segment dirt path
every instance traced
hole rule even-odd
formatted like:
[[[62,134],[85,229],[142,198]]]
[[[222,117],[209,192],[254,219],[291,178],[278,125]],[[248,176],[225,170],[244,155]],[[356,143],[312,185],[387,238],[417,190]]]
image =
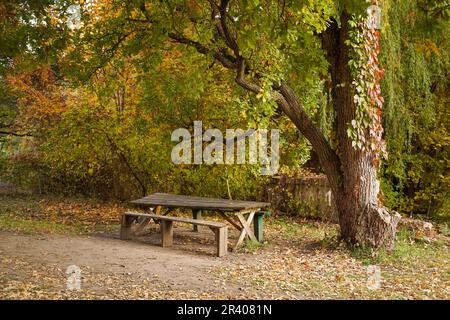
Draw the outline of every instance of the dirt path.
[[[224,258],[214,257],[214,234],[207,228],[200,228],[200,233],[192,232],[192,226],[176,225],[174,232],[174,247],[161,249],[159,227],[154,224],[149,225],[142,235],[129,241],[118,240],[118,218],[125,208],[116,205],[76,199],[46,198],[18,194],[0,196],[0,299],[293,299],[449,299],[450,294],[448,245],[441,241],[426,242],[414,238],[414,234],[404,231],[400,233],[396,251],[391,253],[362,251],[355,248],[351,250],[335,239],[337,227],[332,224],[296,219],[275,218],[265,223],[265,244],[256,246],[249,243],[237,252],[231,252]],[[68,291],[66,270],[69,265],[77,265],[82,270],[81,291]],[[367,285],[369,264],[379,267],[381,272],[380,289],[372,290]],[[229,232],[230,247],[238,236],[237,232]]]
[[[12,260],[17,259],[32,268],[17,268],[2,262],[0,266],[0,273],[6,274],[11,278],[26,279],[32,276],[33,266],[37,269],[43,266],[54,270],[56,276],[60,277],[69,265],[78,265],[83,272],[106,274],[113,279],[123,279],[128,284],[140,285],[145,281],[157,282],[159,288],[169,291],[176,291],[181,292],[188,291],[225,293],[235,296],[242,288],[222,283],[220,279],[212,274],[208,273],[208,269],[219,265],[230,265],[230,260],[237,259],[228,257],[220,258],[205,254],[201,254],[184,250],[163,248],[148,243],[133,241],[122,241],[112,236],[71,236],[50,234],[34,235],[19,234],[7,231],[0,231],[0,257]],[[95,291],[101,289],[94,284],[87,282],[86,289]]]
[[[176,288],[196,288],[203,287],[206,282],[205,275],[202,271],[205,267],[215,266],[218,262],[216,258],[200,257],[193,254],[179,252],[145,244],[97,236],[78,236],[50,235],[21,235],[0,231],[0,249],[3,254],[17,257],[38,263],[47,263],[56,264],[62,268],[72,265],[84,266],[99,272],[107,272],[123,274],[138,273],[153,277],[155,275],[171,284]],[[191,275],[186,278],[186,274]]]

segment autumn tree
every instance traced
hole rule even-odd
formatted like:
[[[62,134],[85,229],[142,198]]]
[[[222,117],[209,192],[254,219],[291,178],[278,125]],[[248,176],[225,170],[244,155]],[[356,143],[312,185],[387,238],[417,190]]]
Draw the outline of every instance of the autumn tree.
[[[0,137],[12,136],[21,137],[31,136],[32,132],[22,127],[15,121],[20,113],[19,108],[20,97],[10,88],[11,81],[17,85],[27,89],[31,96],[29,98],[35,103],[46,101],[47,105],[55,108],[49,112],[58,113],[58,107],[61,103],[57,98],[53,100],[38,89],[31,92],[30,82],[49,81],[52,73],[47,70],[47,66],[41,69],[41,64],[51,64],[54,72],[57,68],[55,52],[65,46],[63,34],[64,29],[60,28],[61,24],[56,11],[51,12],[55,5],[56,0],[17,0],[13,1],[0,1]],[[15,74],[22,71],[26,73],[16,77]],[[62,9],[57,12],[64,12]]]
[[[91,57],[82,68],[87,75],[114,55],[145,50],[148,58],[157,55],[160,50],[184,50],[190,54],[200,54],[223,67],[225,73],[241,87],[266,102],[267,107],[288,117],[311,144],[329,181],[339,215],[341,236],[345,241],[389,248],[393,248],[399,216],[390,214],[379,199],[380,187],[378,172],[385,150],[381,120],[382,99],[379,82],[384,74],[378,62],[380,32],[369,25],[367,14],[368,4],[362,1],[244,1],[217,0],[197,1],[113,1],[83,8],[80,28],[76,34],[77,49],[71,53],[74,58],[82,52],[90,53]],[[303,102],[302,85],[321,81],[325,84],[332,103],[332,131],[328,136],[312,119]]]
[[[135,57],[136,68],[154,69],[169,50],[192,56],[203,56],[209,68],[214,68],[242,88],[241,95],[253,94],[260,102],[260,113],[271,119],[287,117],[312,146],[329,181],[338,213],[342,239],[348,242],[393,248],[399,215],[389,213],[380,199],[379,167],[386,153],[381,122],[383,102],[380,87],[383,71],[378,61],[380,32],[369,23],[367,7],[373,3],[388,9],[392,1],[373,2],[344,0],[181,0],[159,1],[154,0],[110,1],[45,1],[47,15],[44,23],[31,15],[27,17],[28,25],[45,29],[39,42],[25,41],[31,54],[56,53],[58,64],[68,78],[87,81],[117,57]],[[325,128],[314,121],[313,111],[323,107],[318,100],[316,108],[312,106],[309,87],[321,87],[328,100],[327,118],[332,124]],[[38,5],[38,1],[19,1],[19,13]],[[184,90],[189,91],[191,87],[187,83]],[[200,67],[193,62],[191,68]]]

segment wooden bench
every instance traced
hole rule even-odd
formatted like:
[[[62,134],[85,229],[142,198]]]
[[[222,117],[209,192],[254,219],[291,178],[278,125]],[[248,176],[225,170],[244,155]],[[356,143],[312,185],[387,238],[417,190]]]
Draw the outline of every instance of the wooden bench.
[[[195,225],[206,226],[210,228],[215,234],[215,241],[217,249],[217,256],[220,257],[227,255],[228,228],[227,225],[223,223],[212,221],[200,220],[181,217],[164,216],[155,214],[150,214],[135,212],[127,212],[122,215],[122,218],[120,236],[121,239],[126,240],[131,238],[131,226],[133,221],[141,217],[160,221],[161,239],[161,243],[162,247],[170,247],[173,243],[173,222],[187,223]]]

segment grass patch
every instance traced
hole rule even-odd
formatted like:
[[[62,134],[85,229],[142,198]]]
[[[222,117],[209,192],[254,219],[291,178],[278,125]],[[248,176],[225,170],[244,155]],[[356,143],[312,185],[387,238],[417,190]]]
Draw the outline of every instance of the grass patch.
[[[100,232],[115,232],[120,221],[119,216],[126,209],[115,203],[104,203],[94,200],[89,199],[67,198],[55,196],[49,196],[45,197],[37,195],[23,194],[0,194],[0,228],[5,230],[20,231],[26,233],[45,233],[74,234],[79,235]]]
[[[445,236],[450,236],[450,225],[446,222],[436,225],[439,231],[439,232]]]
[[[312,221],[304,219],[297,219],[281,217],[271,218],[266,220],[266,228],[272,236],[277,236],[281,235],[285,238],[290,239],[298,239],[300,238],[320,241],[326,238],[331,238],[337,235],[337,229],[335,225],[328,223],[317,221]]]
[[[255,252],[260,249],[266,247],[268,243],[262,243],[252,240],[246,240],[243,245],[242,248],[245,252]]]
[[[412,232],[407,230],[400,230],[397,234],[396,248],[392,252],[388,252],[383,249],[376,249],[369,247],[353,246],[349,246],[350,255],[361,261],[366,265],[373,264],[378,264],[398,266],[408,266],[412,267],[417,264],[440,267],[446,267],[439,264],[444,260],[448,258],[448,248],[443,242],[437,241],[431,243],[415,240]]]
[[[86,226],[78,225],[66,225],[44,220],[31,220],[17,217],[9,216],[11,215],[0,214],[0,229],[11,231],[16,231],[21,232],[27,234],[50,233],[63,234],[73,234],[71,235],[87,233],[88,231]]]

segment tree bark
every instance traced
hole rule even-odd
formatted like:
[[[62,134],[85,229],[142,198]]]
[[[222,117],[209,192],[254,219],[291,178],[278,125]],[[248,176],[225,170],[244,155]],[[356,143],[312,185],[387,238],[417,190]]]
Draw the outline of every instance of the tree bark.
[[[393,249],[395,241],[396,227],[401,216],[396,213],[391,215],[378,199],[380,184],[377,174],[377,165],[373,154],[353,147],[351,138],[347,135],[347,127],[355,117],[356,107],[353,97],[354,93],[352,87],[353,78],[349,66],[349,50],[345,42],[348,38],[348,14],[344,11],[341,17],[341,27],[334,23],[322,34],[322,44],[328,61],[332,83],[332,91],[333,102],[336,114],[336,122],[338,145],[338,155],[341,164],[342,182],[342,187],[334,193],[338,213],[342,239],[348,242],[363,244]]]

